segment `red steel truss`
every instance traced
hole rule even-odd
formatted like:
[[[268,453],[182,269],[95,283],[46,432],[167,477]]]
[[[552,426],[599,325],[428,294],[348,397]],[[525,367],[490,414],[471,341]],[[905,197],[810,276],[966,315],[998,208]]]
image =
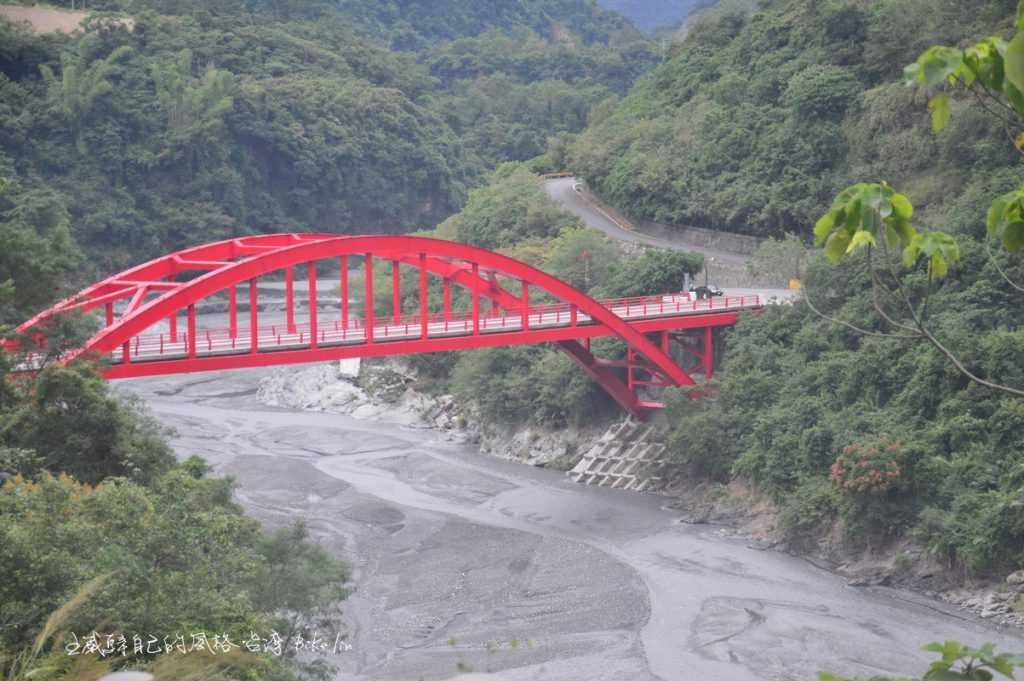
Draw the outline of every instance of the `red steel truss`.
[[[62,358],[65,362],[86,355],[100,357],[105,375],[111,379],[389,355],[456,350],[553,341],[627,410],[640,418],[661,405],[638,397],[640,386],[694,386],[695,380],[670,356],[670,341],[675,341],[698,360],[706,378],[713,373],[713,329],[736,323],[740,311],[762,307],[756,296],[695,301],[680,293],[600,302],[556,278],[518,260],[464,244],[415,236],[348,236],[291,233],[236,238],[200,246],[167,255],[108,278],[53,306],[20,326],[18,332],[30,335],[56,314],[104,309],[106,325],[82,346]],[[373,267],[385,261],[391,264],[392,315],[374,316]],[[626,360],[604,361],[590,352],[591,338],[616,336],[628,345]],[[418,271],[418,310],[412,315],[402,313],[402,265]],[[283,279],[283,320],[262,309],[259,286],[278,286]],[[197,305],[223,309],[223,328],[199,328]],[[305,268],[306,320],[297,319],[295,268]],[[336,289],[324,297],[317,268],[328,262],[339,271]],[[428,309],[428,291],[440,279],[443,309],[433,312]],[[350,314],[351,288],[362,289],[364,317]],[[469,292],[468,310],[456,310],[453,305],[453,285]],[[362,260],[361,284],[350,288],[351,266]],[[512,292],[501,284],[512,282]]]

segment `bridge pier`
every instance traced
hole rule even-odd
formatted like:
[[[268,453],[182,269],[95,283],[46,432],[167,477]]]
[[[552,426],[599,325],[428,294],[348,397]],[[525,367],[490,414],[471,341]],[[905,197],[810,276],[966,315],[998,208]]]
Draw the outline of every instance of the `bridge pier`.
[[[294,334],[296,330],[294,310],[294,272],[292,267],[286,267],[285,272],[286,298],[286,325],[288,334]]]
[[[258,297],[257,280],[254,278],[248,281],[249,289],[250,327],[250,354],[257,354],[259,345],[258,338]]]
[[[229,335],[232,340],[237,339],[237,294],[236,285],[229,286]]]
[[[310,261],[307,266],[308,270],[308,295],[309,315],[310,337],[310,347],[315,350],[318,344],[318,320],[317,297],[317,270],[315,261]]]
[[[396,325],[400,324],[401,316],[401,290],[400,267],[400,262],[396,259],[392,261],[392,291],[393,313],[393,320]]]
[[[346,254],[340,257],[340,286],[341,308],[341,328],[347,331],[349,318],[348,303],[348,263]]]
[[[446,321],[450,319],[452,310],[451,285],[451,281],[447,276],[443,280],[443,314]]]
[[[373,288],[373,257],[370,252],[365,255],[364,273],[365,281],[365,335],[365,340],[369,344],[374,342],[374,311]]]

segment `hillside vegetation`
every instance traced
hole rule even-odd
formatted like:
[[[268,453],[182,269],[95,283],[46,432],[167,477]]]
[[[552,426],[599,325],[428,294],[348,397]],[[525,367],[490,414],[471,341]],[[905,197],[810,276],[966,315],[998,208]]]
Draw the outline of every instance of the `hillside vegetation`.
[[[108,0],[93,7],[120,13],[94,15],[80,33],[36,35],[0,20],[0,175],[12,180],[0,203],[0,217],[20,234],[49,240],[60,231],[91,256],[80,263],[104,272],[183,245],[252,232],[295,230],[354,232],[406,231],[434,226],[461,207],[467,195],[501,160],[529,158],[543,151],[548,136],[582,130],[593,104],[627,88],[654,59],[645,41],[623,20],[588,3],[551,1],[509,4],[504,13],[483,12],[473,3],[450,3],[426,23],[427,4],[244,2],[135,2]],[[420,26],[420,40],[403,52],[389,49],[405,20]]]
[[[864,178],[884,179],[905,189],[931,220],[961,227],[981,217],[971,197],[1015,184],[1017,155],[1000,130],[982,124],[985,113],[965,100],[956,105],[967,110],[940,136],[933,135],[922,95],[902,85],[902,69],[931,44],[951,44],[1009,30],[1016,7],[1016,0],[874,0],[870,2],[798,0],[770,0],[754,13],[718,11],[695,27],[683,43],[674,47],[671,58],[642,79],[626,98],[597,107],[588,130],[569,149],[568,161],[605,199],[634,216],[764,236],[799,230],[813,223],[838,190]]]
[[[435,226],[467,204],[470,216],[487,214],[472,187],[486,182],[500,161],[537,155],[550,135],[582,130],[591,105],[627,88],[653,60],[647,45],[627,22],[584,1],[511,2],[498,14],[477,3],[385,3],[97,0],[82,32],[38,34],[0,20],[0,330],[10,328],[94,277],[179,247],[252,232],[296,230],[351,232],[402,231]],[[323,630],[326,611],[344,597],[349,568],[310,542],[302,525],[268,535],[232,501],[232,480],[213,479],[201,458],[176,463],[163,433],[141,409],[117,397],[91,366],[49,367],[33,378],[7,379],[16,358],[0,357],[0,678],[96,678],[125,660],[68,656],[57,628],[83,633],[99,624],[127,634],[183,631],[231,637],[236,649],[256,631],[280,633],[279,645],[311,635],[309,622]],[[578,227],[549,203],[536,177],[516,164],[497,171],[493,192],[518,197],[521,214],[492,215],[494,234],[455,227],[468,241],[570,238]],[[246,658],[236,652],[211,662],[200,655],[162,656],[160,678],[298,679],[332,676],[324,660],[268,655]],[[544,420],[565,423],[597,389],[577,375],[574,386],[581,400],[562,401],[567,361],[537,389],[550,408]],[[85,331],[72,319],[49,340],[55,349]],[[529,419],[536,395],[524,394],[520,417]],[[152,655],[128,661],[157,671]],[[463,383],[488,375],[461,369]]]
[[[993,34],[1012,35],[1017,2],[990,0],[969,3],[893,0],[871,2],[771,0],[751,16],[725,15],[699,26],[666,63],[644,78],[621,103],[596,110],[591,126],[565,152],[593,186],[623,209],[658,220],[780,236],[789,231],[808,242],[819,217],[820,237],[839,234],[828,250],[838,268],[819,255],[811,256],[804,278],[805,301],[744,319],[728,337],[724,369],[717,377],[715,400],[671,399],[669,451],[678,476],[695,480],[752,482],[781,505],[781,522],[795,545],[807,548],[826,540],[830,548],[876,548],[911,538],[945,564],[968,574],[1002,573],[1024,567],[1024,379],[1024,265],[1017,250],[1021,225],[989,212],[990,243],[985,214],[999,195],[1019,188],[1024,177],[1013,141],[1022,120],[1005,125],[970,94],[953,88],[949,124],[936,134],[927,101],[936,93],[905,86],[902,69],[933,44],[968,46]],[[839,192],[851,183],[888,181],[908,196],[882,213],[864,203],[862,225]],[[951,257],[940,262],[916,255],[891,263],[886,247],[910,239],[910,232],[882,237],[880,224],[908,226],[912,214],[913,226]],[[985,380],[1018,390],[1018,394],[985,386]],[[853,187],[869,194],[885,184]],[[936,128],[947,121],[943,111],[936,111]],[[853,226],[866,231],[850,242]]]

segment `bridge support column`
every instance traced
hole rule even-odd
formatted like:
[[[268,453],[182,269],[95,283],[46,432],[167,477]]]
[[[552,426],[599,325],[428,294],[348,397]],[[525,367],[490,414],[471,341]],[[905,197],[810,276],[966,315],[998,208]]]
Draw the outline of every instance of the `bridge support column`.
[[[529,330],[529,284],[525,281],[521,281],[521,326],[523,331]]]
[[[308,293],[309,315],[310,337],[310,349],[316,349],[318,344],[318,320],[317,297],[317,270],[315,261],[308,263]]]
[[[421,339],[427,339],[429,328],[428,297],[428,274],[426,264],[426,253],[419,253],[419,280],[421,327]]]
[[[618,404],[624,409],[640,420],[646,420],[647,412],[636,398],[632,388],[623,383],[620,377],[609,367],[604,365],[577,341],[558,341],[559,347],[595,381],[599,383]]]
[[[478,287],[474,285],[471,292],[472,304],[472,334],[478,337],[480,328],[480,308],[479,291]],[[475,285],[479,278],[479,265],[475,261],[472,265],[472,277]]]
[[[374,339],[374,311],[373,288],[373,267],[372,254],[368,253],[365,256],[365,338],[367,343],[372,343]]]
[[[106,325],[111,326],[114,320],[114,316],[113,303],[106,303],[105,308]]]
[[[190,359],[194,359],[197,355],[196,320],[195,304],[190,304],[187,309],[187,354]]]
[[[259,344],[258,333],[258,291],[256,279],[249,279],[249,285],[250,330],[250,353],[255,355],[258,351]]]
[[[237,338],[237,293],[235,284],[229,287],[229,334],[231,339],[234,340]]]
[[[343,330],[347,330],[348,326],[348,267],[347,256],[343,255],[340,258],[340,285],[341,307],[341,325]]]
[[[286,267],[285,272],[286,296],[286,321],[287,331],[290,335],[296,332],[294,308],[294,272],[292,267]]]
[[[171,343],[177,343],[177,311],[168,317],[169,331],[169,339]],[[108,324],[109,326],[112,312],[112,307],[108,306]],[[173,275],[166,278],[168,282],[175,282],[177,278]]]
[[[636,360],[636,356],[631,347],[627,347],[627,387],[630,393],[634,395],[635,386],[634,371],[634,367]]]
[[[451,317],[452,309],[451,284],[451,280],[446,277],[443,280],[443,310],[444,318],[447,322]]]
[[[714,360],[713,337],[713,328],[709,326],[704,329],[703,342],[703,352],[702,361],[705,381],[711,379],[714,374]]]
[[[396,325],[400,323],[401,317],[401,295],[400,264],[399,260],[392,260],[392,286],[393,320]]]

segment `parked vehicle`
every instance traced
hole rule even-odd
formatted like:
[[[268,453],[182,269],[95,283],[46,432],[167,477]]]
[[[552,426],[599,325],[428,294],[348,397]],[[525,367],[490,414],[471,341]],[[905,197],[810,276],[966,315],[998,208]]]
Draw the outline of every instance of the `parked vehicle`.
[[[720,288],[713,284],[707,284],[709,285],[693,286],[690,288],[690,292],[698,299],[708,299],[714,296],[722,296],[723,292]]]

